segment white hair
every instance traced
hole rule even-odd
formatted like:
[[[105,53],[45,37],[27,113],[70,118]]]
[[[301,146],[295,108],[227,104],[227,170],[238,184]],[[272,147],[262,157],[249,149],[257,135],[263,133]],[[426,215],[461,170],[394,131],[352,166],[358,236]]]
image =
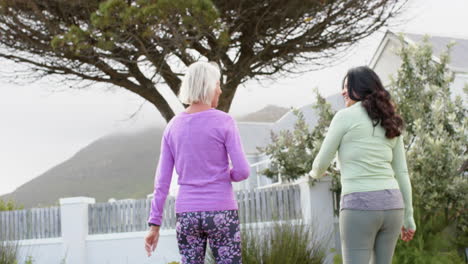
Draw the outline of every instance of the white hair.
[[[206,62],[195,62],[188,67],[187,72],[184,77],[181,86],[179,94],[179,98],[183,104],[187,104],[198,103],[202,103],[210,105],[213,98],[217,83],[220,79],[220,72],[219,68],[216,63]]]

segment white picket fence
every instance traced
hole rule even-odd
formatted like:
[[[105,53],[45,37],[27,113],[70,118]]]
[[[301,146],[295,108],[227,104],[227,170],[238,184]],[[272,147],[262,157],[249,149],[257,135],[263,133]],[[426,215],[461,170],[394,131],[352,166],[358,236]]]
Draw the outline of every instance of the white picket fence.
[[[28,256],[32,256],[35,264],[50,264],[66,262],[68,264],[95,264],[110,263],[117,264],[140,263],[160,263],[164,264],[180,260],[175,229],[176,217],[173,197],[168,197],[165,207],[157,252],[153,257],[148,259],[144,251],[143,239],[148,230],[147,223],[151,203],[151,199],[127,200],[105,203],[95,203],[95,198],[83,197],[60,198],[60,207],[42,208],[5,212],[0,212],[0,239],[9,240],[19,245],[20,263],[24,263]],[[237,191],[236,196],[238,202],[240,223],[256,228],[268,227],[274,221],[298,220],[310,224],[320,232],[319,236],[327,237],[336,230],[330,181],[325,179],[311,186],[305,178],[293,184],[272,186],[259,189],[252,189]]]
[[[61,236],[60,207],[51,207],[49,208],[36,208],[24,210],[8,211],[0,212],[0,239],[5,240],[14,240],[37,239],[60,237]]]
[[[241,223],[248,223],[267,222],[275,220],[292,220],[301,218],[300,190],[297,185],[291,185],[260,189],[256,189],[237,191],[236,196],[239,206],[239,217]],[[101,234],[144,231],[148,229],[147,222],[151,204],[151,199],[143,199],[141,200],[130,200],[118,201],[110,203],[98,203],[89,205],[89,234]],[[162,229],[171,229],[175,228],[176,221],[175,206],[175,199],[171,196],[167,198],[164,209]]]

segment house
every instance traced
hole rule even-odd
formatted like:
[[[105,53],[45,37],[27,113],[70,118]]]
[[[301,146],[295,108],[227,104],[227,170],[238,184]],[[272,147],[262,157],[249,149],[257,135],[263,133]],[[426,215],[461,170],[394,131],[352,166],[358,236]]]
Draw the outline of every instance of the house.
[[[452,92],[454,96],[459,95],[464,97],[463,87],[468,83],[468,39],[464,39],[438,36],[432,36],[428,39],[433,49],[433,60],[436,62],[440,62],[440,55],[447,50],[447,45],[454,43],[450,53],[450,62],[448,66],[450,70],[454,73],[455,79],[451,87]],[[380,43],[369,64],[369,66],[381,77],[384,86],[388,86],[390,83],[390,76],[396,75],[397,71],[401,65],[402,59],[395,53],[401,46],[401,42],[399,38],[399,34],[387,31]],[[411,45],[419,44],[424,40],[424,35],[405,33],[403,36],[404,44]]]

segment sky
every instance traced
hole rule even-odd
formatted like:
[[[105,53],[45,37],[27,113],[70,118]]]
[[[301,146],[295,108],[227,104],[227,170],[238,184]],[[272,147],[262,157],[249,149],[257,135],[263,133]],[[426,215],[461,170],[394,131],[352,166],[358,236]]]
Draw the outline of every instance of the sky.
[[[2,75],[2,69],[16,67],[12,63],[0,59],[0,195],[11,192],[16,188],[43,173],[54,166],[72,157],[77,151],[101,137],[114,133],[137,131],[149,126],[166,124],[161,116],[153,106],[138,96],[119,88],[110,90],[96,85],[85,89],[70,89],[55,80],[45,79],[38,82],[19,85],[11,82]],[[345,59],[326,69],[271,81],[249,81],[239,88],[235,96],[230,112],[234,117],[258,110],[268,105],[276,105],[286,107],[298,107],[313,103],[314,99],[313,90],[317,87],[322,95],[328,96],[339,92],[342,77],[350,67],[368,64],[384,33],[384,29],[362,41],[347,54]],[[468,0],[410,0],[403,15],[389,27],[393,31],[464,38],[468,38]],[[128,118],[144,104],[135,117]],[[180,106],[176,111],[182,111]]]

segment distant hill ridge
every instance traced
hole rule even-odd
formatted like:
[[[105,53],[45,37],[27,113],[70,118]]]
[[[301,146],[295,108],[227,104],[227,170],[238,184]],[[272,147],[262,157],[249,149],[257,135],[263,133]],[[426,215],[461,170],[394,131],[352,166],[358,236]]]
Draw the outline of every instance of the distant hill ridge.
[[[268,105],[260,110],[253,113],[248,114],[244,116],[237,118],[237,121],[242,122],[274,122],[276,121],[286,114],[290,109],[282,107],[272,105]]]
[[[82,149],[69,159],[57,165],[30,181],[24,184],[11,193],[1,196],[0,199],[12,199],[28,208],[46,206],[57,204],[60,198],[78,196],[95,197],[97,202],[104,202],[111,198],[120,199],[132,198],[137,199],[144,198],[153,191],[155,169],[159,158],[160,141],[164,127],[153,127],[133,133],[119,133],[106,136],[95,141]],[[288,111],[288,109],[275,106],[268,106],[260,110],[236,119],[246,122],[274,122]]]

